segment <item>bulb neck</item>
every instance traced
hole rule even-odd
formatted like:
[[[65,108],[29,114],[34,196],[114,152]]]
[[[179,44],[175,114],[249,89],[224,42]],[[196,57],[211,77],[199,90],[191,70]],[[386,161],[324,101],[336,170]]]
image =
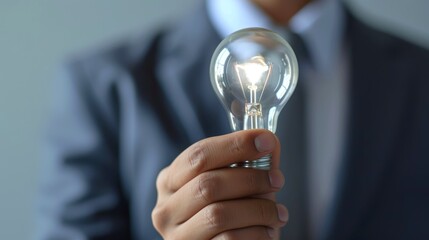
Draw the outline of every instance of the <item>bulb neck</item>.
[[[250,168],[262,170],[270,170],[271,165],[271,161],[272,155],[270,154],[268,154],[256,160],[250,160],[232,164],[229,166],[232,168]]]
[[[251,129],[258,129],[263,128],[262,107],[262,105],[258,103],[247,103],[245,106],[245,111],[244,126],[244,130]]]

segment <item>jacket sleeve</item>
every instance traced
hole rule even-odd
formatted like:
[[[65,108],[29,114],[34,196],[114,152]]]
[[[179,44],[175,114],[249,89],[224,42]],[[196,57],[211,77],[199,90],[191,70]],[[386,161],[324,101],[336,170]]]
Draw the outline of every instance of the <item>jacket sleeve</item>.
[[[63,239],[80,239],[84,240],[95,239],[130,239],[128,208],[122,189],[119,171],[118,134],[114,108],[109,106],[115,106],[113,98],[109,99],[100,94],[100,85],[88,69],[87,64],[82,64],[77,61],[67,65],[61,72],[60,76],[54,84],[54,91],[53,108],[49,118],[46,137],[43,142],[45,151],[42,167],[42,177],[37,215],[38,225],[36,239],[40,240]]]

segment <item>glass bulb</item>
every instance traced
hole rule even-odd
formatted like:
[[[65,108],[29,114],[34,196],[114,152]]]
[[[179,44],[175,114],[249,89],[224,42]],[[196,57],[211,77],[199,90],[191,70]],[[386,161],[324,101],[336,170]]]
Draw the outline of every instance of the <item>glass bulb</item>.
[[[280,112],[294,91],[298,77],[298,65],[296,57],[290,45],[279,35],[271,31],[261,28],[246,28],[233,33],[224,39],[216,49],[211,60],[210,71],[211,82],[214,90],[221,101],[228,114],[230,124],[233,131],[252,129],[267,129],[275,133],[277,125],[277,119]],[[231,167],[247,167],[261,169],[270,169],[271,155],[267,155],[260,159],[235,164]]]

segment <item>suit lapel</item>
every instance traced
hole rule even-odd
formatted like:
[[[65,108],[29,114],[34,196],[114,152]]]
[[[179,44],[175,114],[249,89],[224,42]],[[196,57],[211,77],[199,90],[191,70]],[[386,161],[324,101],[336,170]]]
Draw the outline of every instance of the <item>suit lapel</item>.
[[[159,65],[157,72],[160,77],[160,81],[167,96],[171,96],[168,100],[175,110],[178,120],[185,129],[191,143],[199,140],[205,137],[222,133],[229,129],[228,127],[226,114],[212,89],[209,76],[209,67],[212,53],[221,39],[215,31],[209,21],[205,4],[200,4],[197,9],[182,22],[176,25],[174,29],[166,36],[160,48],[162,61]]]
[[[383,38],[381,34],[368,28],[349,15],[348,26],[348,35],[350,47],[351,65],[350,103],[347,147],[345,153],[341,175],[342,182],[340,186],[328,239],[349,239],[357,233],[367,217],[371,214],[381,183],[382,184],[389,158],[392,157],[394,141],[397,137],[398,130],[401,123],[401,112],[404,108],[406,85],[404,81],[392,71],[393,60],[389,58],[389,42],[387,38]]]

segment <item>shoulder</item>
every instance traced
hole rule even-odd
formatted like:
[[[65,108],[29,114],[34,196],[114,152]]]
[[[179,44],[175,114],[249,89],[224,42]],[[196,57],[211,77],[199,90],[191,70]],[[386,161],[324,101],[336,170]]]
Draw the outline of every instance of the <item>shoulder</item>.
[[[429,61],[429,49],[411,42],[401,37],[366,23],[353,15],[349,10],[348,12],[346,35],[352,56],[352,61],[354,60],[356,64],[363,66],[368,66],[379,69],[389,75],[398,78],[402,78],[402,81],[407,81],[410,87],[429,89],[429,81],[427,81],[429,74],[429,68],[426,66]]]
[[[429,49],[414,43],[404,38],[368,23],[356,16],[349,10],[347,10],[347,33],[348,41],[357,46],[358,45],[366,47],[373,52],[369,52],[369,58],[372,53],[374,54],[381,53],[387,58],[394,59],[406,58],[413,62],[429,61]]]
[[[147,82],[147,79],[157,80],[160,76],[161,68],[165,70],[165,66],[175,64],[173,65],[187,66],[199,61],[204,57],[207,52],[211,52],[220,40],[209,20],[203,4],[200,4],[188,14],[177,20],[164,25],[154,30],[144,32],[113,43],[106,46],[99,47],[75,54],[67,59],[63,65],[71,73],[77,75],[79,79],[86,78],[86,84],[104,85],[109,84],[118,80],[115,76],[121,75],[128,75],[137,80]]]
[[[77,52],[72,55],[67,57],[61,64],[61,68],[70,74],[77,75],[78,79],[85,78],[93,84],[102,84],[107,80],[106,76],[110,76],[116,72],[132,71],[140,66],[151,62],[156,54],[157,50],[157,46],[162,38],[166,30],[163,28],[158,30],[129,37],[101,46]]]
[[[75,53],[61,62],[57,70],[57,75],[53,81],[52,98],[52,102],[50,112],[50,118],[54,120],[65,115],[82,125],[84,120],[86,125],[97,126],[97,128],[103,128],[103,132],[107,132],[112,133],[117,131],[118,125],[122,118],[122,105],[126,106],[130,102],[134,102],[138,101],[136,91],[138,82],[147,82],[147,79],[140,79],[136,77],[136,72],[147,71],[152,71],[152,67],[155,63],[154,55],[157,55],[157,46],[163,37],[166,28],[162,28],[158,30],[129,37],[106,45]],[[149,74],[147,73],[144,77],[150,79]],[[65,112],[66,109],[74,114]]]
[[[378,93],[378,96],[383,97],[387,95],[394,95],[394,98],[403,103],[405,111],[409,112],[404,117],[416,119],[423,122],[429,121],[429,112],[427,107],[429,103],[429,80],[429,70],[428,66],[429,60],[429,50],[410,41],[381,29],[368,24],[349,13],[347,24],[347,43],[350,47],[351,71],[357,82],[364,82],[368,85],[363,88],[368,89],[377,85],[377,90],[383,90]],[[425,131],[429,137],[429,129],[423,124],[419,126],[425,129],[418,132]]]

